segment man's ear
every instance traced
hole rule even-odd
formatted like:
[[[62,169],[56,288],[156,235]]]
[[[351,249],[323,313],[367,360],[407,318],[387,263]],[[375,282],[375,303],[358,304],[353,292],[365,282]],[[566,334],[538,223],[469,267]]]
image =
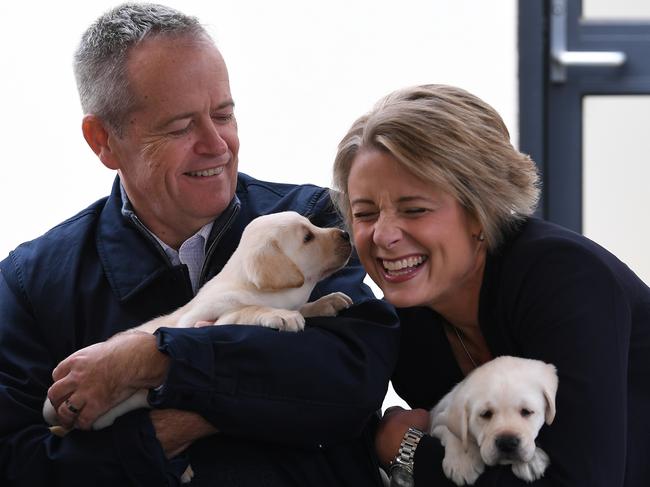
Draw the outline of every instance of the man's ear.
[[[91,114],[84,116],[82,123],[82,132],[87,143],[100,160],[107,168],[115,170],[120,169],[119,161],[115,154],[110,148],[109,139],[113,136],[100,118]]]

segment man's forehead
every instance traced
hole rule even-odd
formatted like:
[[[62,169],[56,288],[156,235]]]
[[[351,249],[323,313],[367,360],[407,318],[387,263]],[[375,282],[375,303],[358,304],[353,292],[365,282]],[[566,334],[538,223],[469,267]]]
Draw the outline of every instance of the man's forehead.
[[[135,98],[136,111],[156,110],[157,125],[167,119],[180,118],[193,112],[208,109],[212,111],[226,109],[234,105],[230,90],[228,75],[224,61],[215,46],[204,42],[197,44],[180,44],[170,43],[170,39],[154,39],[139,47],[131,56],[128,63],[130,90]]]
[[[164,83],[166,79],[176,80],[191,81],[197,70],[201,70],[228,86],[229,77],[227,67],[221,53],[213,43],[203,40],[190,38],[186,36],[156,36],[140,42],[129,51],[126,66],[128,78],[133,85],[149,84],[153,82]],[[190,87],[192,83],[187,83]]]

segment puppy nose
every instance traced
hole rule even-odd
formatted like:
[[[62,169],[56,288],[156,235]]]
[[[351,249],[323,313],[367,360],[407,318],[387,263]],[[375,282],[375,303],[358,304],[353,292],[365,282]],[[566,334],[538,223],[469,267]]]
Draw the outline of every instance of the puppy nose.
[[[350,237],[349,233],[345,231],[341,231],[341,238],[346,241],[350,241]]]
[[[506,453],[514,453],[518,448],[521,440],[517,437],[512,435],[503,435],[496,438],[495,444],[499,451]]]

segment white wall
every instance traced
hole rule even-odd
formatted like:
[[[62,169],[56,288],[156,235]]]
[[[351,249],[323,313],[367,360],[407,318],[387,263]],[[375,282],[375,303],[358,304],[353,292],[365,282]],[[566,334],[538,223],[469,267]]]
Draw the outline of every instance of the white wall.
[[[338,141],[356,117],[368,110],[377,99],[395,88],[422,83],[446,83],[460,85],[485,99],[500,112],[516,138],[517,92],[516,67],[516,0],[401,0],[331,0],[325,1],[269,0],[172,0],[165,3],[194,15],[210,26],[229,67],[241,138],[240,169],[262,179],[330,184],[330,168]],[[0,181],[0,259],[21,242],[37,236],[108,192],[114,175],[100,164],[81,136],[80,125],[81,115],[71,68],[72,54],[85,27],[100,14],[119,2],[92,0],[58,2],[36,0],[27,3],[7,2],[2,7],[3,26],[0,30],[0,159],[2,170]]]
[[[211,27],[229,67],[241,137],[240,169],[262,179],[329,184],[331,166],[337,143],[354,119],[369,109],[375,100],[392,90],[407,85],[434,82],[457,84],[483,97],[501,112],[513,134],[516,130],[516,49],[514,0],[487,2],[480,0],[332,0],[325,2],[220,0],[215,2],[175,0],[166,3],[198,16]],[[89,0],[60,3],[38,0],[29,3],[9,2],[2,7],[3,27],[0,31],[0,161],[3,169],[0,179],[0,259],[19,243],[34,237],[108,192],[113,174],[99,163],[82,138],[80,126],[81,115],[71,68],[71,57],[82,31],[96,16],[117,2]]]

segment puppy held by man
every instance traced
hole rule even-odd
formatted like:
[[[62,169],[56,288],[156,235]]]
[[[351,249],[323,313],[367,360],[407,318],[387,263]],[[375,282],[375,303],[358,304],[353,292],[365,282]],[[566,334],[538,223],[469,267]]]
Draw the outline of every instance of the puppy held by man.
[[[229,324],[255,324],[275,328],[284,331],[301,331],[304,327],[306,317],[335,315],[352,304],[352,300],[342,292],[330,293],[311,303],[307,301],[315,285],[341,268],[347,263],[352,251],[349,235],[338,228],[319,228],[293,210],[259,217],[248,223],[237,248],[221,272],[211,279],[192,300],[169,315],[161,316],[131,330],[152,333],[161,326],[184,328],[198,326]],[[134,409],[148,407],[147,390],[141,389],[126,400],[107,412],[93,423],[93,429],[102,429],[113,424],[116,418]],[[45,399],[42,415],[50,425],[59,425],[59,418],[49,399]],[[63,430],[55,429],[56,434],[64,434]]]

